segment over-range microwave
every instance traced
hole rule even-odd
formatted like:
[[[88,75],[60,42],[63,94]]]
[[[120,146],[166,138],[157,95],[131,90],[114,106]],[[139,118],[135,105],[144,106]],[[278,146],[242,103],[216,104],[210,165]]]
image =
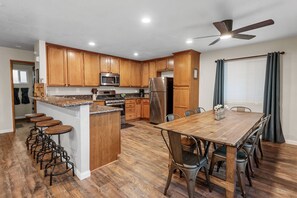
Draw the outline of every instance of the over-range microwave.
[[[101,86],[119,86],[120,84],[120,78],[119,74],[109,73],[100,73],[100,81]]]

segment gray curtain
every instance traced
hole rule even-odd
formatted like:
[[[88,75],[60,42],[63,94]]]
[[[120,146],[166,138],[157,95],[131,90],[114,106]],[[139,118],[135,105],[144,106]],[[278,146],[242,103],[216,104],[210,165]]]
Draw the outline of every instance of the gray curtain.
[[[214,91],[213,106],[217,106],[215,105],[220,104],[224,105],[224,60],[217,60],[216,63],[217,63],[216,70],[215,84]]]
[[[264,131],[262,139],[277,143],[281,143],[285,142],[282,130],[280,118],[280,52],[275,52],[271,53],[268,53],[267,57],[266,74],[264,91],[264,95],[263,112],[266,115],[271,114],[271,118],[269,122],[265,131]]]

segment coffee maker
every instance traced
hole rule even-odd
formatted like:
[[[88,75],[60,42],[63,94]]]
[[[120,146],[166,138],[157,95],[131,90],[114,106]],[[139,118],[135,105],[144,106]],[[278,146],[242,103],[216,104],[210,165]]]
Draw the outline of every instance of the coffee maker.
[[[139,97],[144,97],[144,89],[139,89]]]

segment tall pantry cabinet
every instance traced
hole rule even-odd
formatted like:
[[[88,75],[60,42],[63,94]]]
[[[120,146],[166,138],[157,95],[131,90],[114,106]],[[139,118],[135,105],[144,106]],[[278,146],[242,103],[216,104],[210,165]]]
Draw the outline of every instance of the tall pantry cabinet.
[[[200,64],[199,66],[200,60],[200,52],[192,50],[174,53],[174,97],[173,102],[174,107],[173,108],[174,114],[179,114],[177,115],[183,116],[185,111],[189,109],[194,109],[198,107],[199,101],[198,103],[199,93],[199,74]],[[194,75],[195,72],[195,77]]]

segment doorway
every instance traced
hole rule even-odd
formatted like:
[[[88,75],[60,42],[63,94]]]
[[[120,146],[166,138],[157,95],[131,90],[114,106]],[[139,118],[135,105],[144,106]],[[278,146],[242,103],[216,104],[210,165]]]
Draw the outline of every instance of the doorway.
[[[22,127],[22,123],[24,122],[25,116],[27,114],[32,113],[36,111],[36,106],[32,98],[34,95],[35,70],[35,66],[34,62],[27,62],[23,61],[11,60],[11,77],[12,97],[12,101],[13,123],[13,131],[15,132],[17,127],[18,128]]]

